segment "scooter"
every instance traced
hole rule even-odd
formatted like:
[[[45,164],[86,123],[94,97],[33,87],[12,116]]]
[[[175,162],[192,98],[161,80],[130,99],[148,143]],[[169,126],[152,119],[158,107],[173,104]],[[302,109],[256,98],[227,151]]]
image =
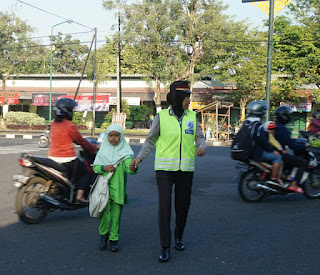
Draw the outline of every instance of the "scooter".
[[[297,171],[296,166],[290,170],[284,171],[282,179],[283,179],[283,184],[278,184],[270,180],[271,178],[272,165],[264,162],[259,163],[250,159],[248,162],[239,162],[237,167],[240,171],[238,178],[238,191],[241,198],[246,202],[257,202],[270,195],[287,195],[292,194],[292,191],[287,189],[289,186]],[[303,156],[308,161],[308,165],[303,174],[300,184],[306,197],[310,199],[316,199],[320,198],[320,157],[318,160],[312,148],[307,148]]]
[[[86,205],[77,204],[75,199],[76,197],[77,187],[68,177],[68,172],[65,166],[54,161],[48,158],[30,155],[31,154],[22,153],[19,159],[19,163],[23,168],[22,173],[13,176],[14,185],[18,190],[15,205],[16,211],[21,221],[30,224],[35,224],[41,222],[47,214],[55,210],[74,210],[85,207]],[[78,157],[88,170],[90,174],[89,183],[90,181],[90,186],[83,197],[87,198],[89,191],[97,176],[93,171],[91,167],[95,157],[88,152],[83,150],[81,150]],[[97,142],[92,139],[88,140],[93,143]]]
[[[38,144],[40,148],[47,148],[49,146],[50,142],[50,126],[48,126],[48,128],[43,132],[42,132],[38,141]]]

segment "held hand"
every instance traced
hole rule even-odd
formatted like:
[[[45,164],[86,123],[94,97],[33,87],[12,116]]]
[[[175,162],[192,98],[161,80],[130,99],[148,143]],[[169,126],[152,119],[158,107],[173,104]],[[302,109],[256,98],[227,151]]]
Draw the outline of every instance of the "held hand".
[[[204,148],[200,147],[199,147],[196,152],[196,155],[199,156],[204,156],[206,152]]]
[[[136,171],[138,167],[138,165],[141,161],[141,158],[136,158],[132,160],[130,165],[129,168],[131,171]]]
[[[104,171],[109,172],[114,172],[115,171],[115,167],[112,165],[106,165],[108,166],[104,166]]]
[[[305,146],[306,147],[308,147],[312,145],[310,143],[306,143]]]
[[[285,150],[280,151],[284,154],[287,154],[287,151]]]

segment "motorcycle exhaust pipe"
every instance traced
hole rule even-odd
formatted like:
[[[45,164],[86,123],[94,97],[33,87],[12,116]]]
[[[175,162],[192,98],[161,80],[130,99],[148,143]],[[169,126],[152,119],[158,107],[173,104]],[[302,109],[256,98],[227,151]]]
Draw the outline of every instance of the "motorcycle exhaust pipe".
[[[50,204],[52,207],[59,208],[62,206],[61,203],[52,197],[46,194],[40,194],[40,199],[41,199]]]
[[[278,193],[278,191],[274,189],[267,186],[261,184],[257,184],[257,187],[263,189],[263,191],[266,191]]]

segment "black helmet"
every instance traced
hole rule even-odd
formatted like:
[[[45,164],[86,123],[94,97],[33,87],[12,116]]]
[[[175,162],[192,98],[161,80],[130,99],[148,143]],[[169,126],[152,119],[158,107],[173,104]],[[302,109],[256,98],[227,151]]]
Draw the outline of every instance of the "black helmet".
[[[317,111],[313,113],[312,116],[314,118],[316,118],[316,116],[320,116],[320,111]]]
[[[268,108],[266,101],[262,100],[258,100],[251,102],[247,107],[247,112],[248,116],[255,117],[262,117],[265,115]]]
[[[67,118],[68,120],[72,120],[73,114],[73,110],[77,105],[77,103],[73,100],[69,98],[61,98],[57,100],[55,104],[56,110],[56,114],[57,116],[61,116]]]
[[[290,122],[291,118],[290,116],[292,112],[292,109],[288,106],[284,106],[286,105],[282,106],[281,106],[275,109],[274,114],[274,120],[282,124],[286,124]]]

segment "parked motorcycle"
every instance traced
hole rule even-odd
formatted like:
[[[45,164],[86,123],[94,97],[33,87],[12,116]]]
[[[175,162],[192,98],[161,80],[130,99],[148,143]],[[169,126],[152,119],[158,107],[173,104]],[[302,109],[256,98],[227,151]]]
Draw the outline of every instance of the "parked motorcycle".
[[[49,146],[50,142],[50,127],[48,127],[45,131],[41,133],[40,138],[39,136],[38,144],[40,148],[47,148]]]
[[[48,158],[30,155],[31,154],[22,153],[19,159],[19,163],[23,168],[23,172],[13,176],[14,186],[18,189],[15,206],[18,215],[21,221],[30,224],[35,224],[41,222],[46,215],[51,212],[58,209],[63,210],[76,210],[85,206],[75,203],[77,189],[75,184],[70,181],[67,176],[67,170],[64,166]],[[90,186],[94,183],[96,176],[91,167],[95,157],[86,151],[80,151],[79,159],[84,162],[91,175],[90,178]],[[88,139],[91,143],[96,143],[96,141],[92,139]],[[87,197],[89,191],[88,189],[84,197]]]
[[[292,194],[292,191],[287,189],[291,183],[290,179],[292,179],[295,175],[297,168],[294,168],[283,173],[283,185],[270,181],[271,175],[272,165],[264,162],[260,163],[251,160],[247,163],[240,163],[237,167],[241,170],[238,185],[238,191],[241,198],[246,202],[257,202],[270,195],[285,195]],[[303,174],[300,184],[306,197],[312,199],[316,199],[320,198],[320,163],[313,152],[313,148],[305,150],[303,157],[307,159],[308,163],[307,169]]]

